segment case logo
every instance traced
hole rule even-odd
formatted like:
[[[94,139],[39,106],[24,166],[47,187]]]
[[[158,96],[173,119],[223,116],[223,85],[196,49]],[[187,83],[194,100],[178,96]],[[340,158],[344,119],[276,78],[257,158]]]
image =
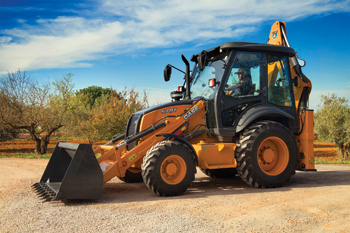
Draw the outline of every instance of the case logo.
[[[184,120],[187,120],[188,119],[193,115],[199,110],[199,106],[198,105],[186,114],[184,116]]]

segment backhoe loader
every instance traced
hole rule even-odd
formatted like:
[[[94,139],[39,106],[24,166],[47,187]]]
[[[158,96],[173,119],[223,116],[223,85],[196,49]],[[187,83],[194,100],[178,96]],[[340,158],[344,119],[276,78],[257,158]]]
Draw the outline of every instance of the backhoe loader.
[[[285,23],[277,21],[272,25],[268,44],[237,42],[228,42],[193,55],[190,60],[195,63],[191,72],[188,60],[182,54],[182,59],[186,66],[184,84],[171,93],[172,102],[161,104],[136,112],[130,117],[124,133],[114,138],[108,143],[93,150],[90,144],[77,144],[58,142],[40,181],[32,186],[44,201],[72,199],[97,199],[102,197],[103,184],[116,177],[127,183],[143,181],[148,188],[159,196],[171,196],[183,194],[191,185],[194,180],[197,166],[208,176],[217,178],[230,177],[238,174],[248,185],[259,188],[271,188],[283,186],[289,181],[296,170],[307,171],[316,171],[313,150],[313,143],[315,136],[313,132],[313,110],[308,109],[308,101],[312,86],[310,81],[302,72],[296,52],[291,48],[287,39]],[[164,71],[165,82],[170,80],[173,66],[167,65]]]

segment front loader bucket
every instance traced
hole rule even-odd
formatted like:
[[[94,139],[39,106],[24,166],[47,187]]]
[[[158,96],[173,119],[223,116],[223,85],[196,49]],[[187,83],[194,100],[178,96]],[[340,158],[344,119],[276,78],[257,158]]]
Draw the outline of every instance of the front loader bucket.
[[[54,200],[75,199],[99,199],[102,197],[103,175],[102,171],[97,160],[90,144],[77,144],[61,142],[58,142],[40,181],[32,186],[39,196],[46,201]]]

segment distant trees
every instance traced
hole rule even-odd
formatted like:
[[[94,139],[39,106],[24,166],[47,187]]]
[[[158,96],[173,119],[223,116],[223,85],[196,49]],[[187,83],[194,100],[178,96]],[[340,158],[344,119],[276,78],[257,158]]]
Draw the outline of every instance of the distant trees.
[[[350,150],[349,145],[345,144],[350,142],[350,107],[348,104],[348,100],[342,97],[338,97],[335,93],[330,95],[321,95],[321,102],[319,110],[315,113],[314,117],[315,125],[315,131],[318,135],[320,140],[336,143],[339,151],[339,158],[342,160],[350,160]]]
[[[17,72],[8,74],[0,79],[0,138],[13,134],[21,130],[27,131],[35,142],[35,152],[39,155],[46,153],[50,137],[53,133],[59,130],[70,136],[86,137],[92,142],[106,138],[110,139],[114,135],[125,131],[126,125],[129,118],[134,112],[148,107],[147,97],[146,93],[140,94],[132,89],[130,90],[125,89],[119,92],[111,88],[105,88],[93,86],[79,90],[78,92],[74,91],[74,85],[72,81],[72,74],[67,74],[51,83],[47,82],[39,82],[19,70]]]
[[[35,142],[35,148],[36,154],[40,155],[46,153],[50,137],[54,132],[64,126],[66,120],[76,107],[73,100],[74,95],[72,79],[72,74],[68,74],[57,80],[51,85],[49,82],[45,83],[40,83],[33,78],[27,76],[25,72],[21,73],[19,69],[16,73],[9,73],[0,80],[0,126],[15,130],[26,130]]]
[[[106,98],[108,98],[111,96],[115,97],[120,98],[119,94],[116,91],[111,88],[104,88],[97,86],[89,86],[89,87],[78,90],[76,94],[81,96],[82,100],[83,98],[86,103],[86,106],[89,106],[91,109],[95,103],[96,102],[100,103],[102,95],[103,96]]]
[[[79,120],[79,130],[84,135],[92,142],[106,138],[111,139],[113,135],[115,135],[125,131],[129,117],[135,112],[148,107],[147,97],[146,93],[140,94],[132,89],[130,90],[125,89],[117,94],[115,90],[113,90],[108,94],[103,94],[100,98],[90,109],[86,109],[83,115]]]

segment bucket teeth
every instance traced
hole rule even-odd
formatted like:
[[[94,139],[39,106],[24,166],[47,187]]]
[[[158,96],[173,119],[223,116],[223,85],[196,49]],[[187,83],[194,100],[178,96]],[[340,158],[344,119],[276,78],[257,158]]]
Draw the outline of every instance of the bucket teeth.
[[[45,194],[40,197],[42,199],[47,199],[51,197],[47,194]]]
[[[40,191],[36,191],[37,196],[38,195],[42,195],[41,194],[45,193],[45,190],[38,190]]]
[[[44,197],[49,195],[45,192],[41,194],[38,194],[39,197]]]
[[[44,183],[36,183],[31,186],[33,190],[43,202],[45,202],[53,200],[55,198],[56,194],[55,192],[51,190],[51,188]]]

